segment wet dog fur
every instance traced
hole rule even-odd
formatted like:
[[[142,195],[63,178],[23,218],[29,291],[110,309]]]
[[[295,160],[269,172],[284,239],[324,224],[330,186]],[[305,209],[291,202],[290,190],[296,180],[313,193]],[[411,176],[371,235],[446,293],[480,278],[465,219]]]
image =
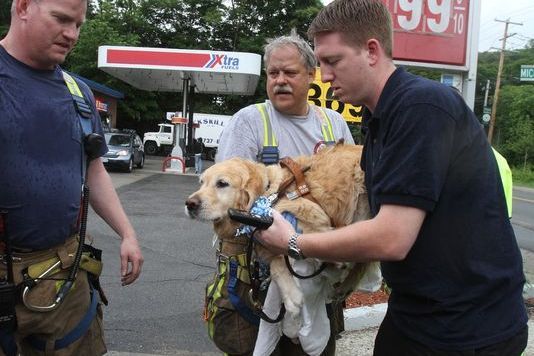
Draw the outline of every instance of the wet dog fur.
[[[361,146],[339,144],[326,148],[312,156],[302,156],[293,159],[302,167],[310,167],[305,173],[305,179],[310,188],[311,193],[320,206],[310,200],[302,198],[291,200],[284,197],[279,200],[275,207],[279,212],[288,211],[298,219],[298,226],[305,232],[320,232],[347,225],[353,222],[370,218],[369,206],[364,184],[364,174],[360,167]],[[266,166],[262,164],[238,158],[234,158],[213,165],[200,176],[200,188],[188,197],[185,208],[187,216],[198,220],[212,222],[216,235],[226,241],[231,240],[240,224],[229,219],[227,212],[229,207],[248,211],[255,200],[262,195],[266,196],[278,191],[279,185],[291,176],[289,170],[278,165]],[[303,301],[303,295],[285,264],[283,256],[275,255],[255,243],[255,252],[264,260],[270,264],[271,278],[278,285],[287,313],[295,322],[295,327],[292,333],[298,333],[300,311]],[[342,300],[354,290],[369,264],[365,263],[328,263],[328,267],[322,272],[331,283],[332,287],[330,295],[332,299]],[[285,191],[295,191],[294,183]],[[314,260],[318,267],[322,261]],[[236,254],[244,252],[235,250]]]

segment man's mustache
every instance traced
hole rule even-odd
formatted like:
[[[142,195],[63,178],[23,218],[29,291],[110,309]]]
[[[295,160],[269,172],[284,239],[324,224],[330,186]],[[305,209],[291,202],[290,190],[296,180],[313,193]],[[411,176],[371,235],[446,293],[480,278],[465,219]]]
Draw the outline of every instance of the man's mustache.
[[[292,94],[292,88],[288,85],[284,85],[278,86],[278,85],[274,87],[274,93],[277,94],[281,93],[286,94]]]

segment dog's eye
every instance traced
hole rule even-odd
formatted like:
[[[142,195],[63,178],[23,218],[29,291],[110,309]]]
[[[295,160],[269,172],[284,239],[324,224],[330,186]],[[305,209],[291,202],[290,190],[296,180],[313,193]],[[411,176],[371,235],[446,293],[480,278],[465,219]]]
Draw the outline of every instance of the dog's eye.
[[[216,187],[219,188],[224,188],[229,186],[229,183],[223,180],[218,180],[216,184]]]

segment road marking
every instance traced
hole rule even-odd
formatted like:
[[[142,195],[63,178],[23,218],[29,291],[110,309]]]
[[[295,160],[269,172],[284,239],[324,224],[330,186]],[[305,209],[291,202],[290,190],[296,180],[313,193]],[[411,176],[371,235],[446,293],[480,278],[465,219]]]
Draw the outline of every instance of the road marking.
[[[511,223],[513,224],[511,225],[517,225],[524,228],[534,231],[534,225],[526,222],[515,220],[512,219]]]
[[[513,199],[529,203],[534,204],[534,200],[526,199],[525,198],[513,197]]]

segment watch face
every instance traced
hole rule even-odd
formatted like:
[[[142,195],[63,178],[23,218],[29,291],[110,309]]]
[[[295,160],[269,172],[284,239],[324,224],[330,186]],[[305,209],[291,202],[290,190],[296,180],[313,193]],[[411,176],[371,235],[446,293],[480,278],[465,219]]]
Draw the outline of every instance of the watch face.
[[[289,256],[295,259],[301,259],[300,253],[292,247],[290,249],[289,247],[288,254]]]

